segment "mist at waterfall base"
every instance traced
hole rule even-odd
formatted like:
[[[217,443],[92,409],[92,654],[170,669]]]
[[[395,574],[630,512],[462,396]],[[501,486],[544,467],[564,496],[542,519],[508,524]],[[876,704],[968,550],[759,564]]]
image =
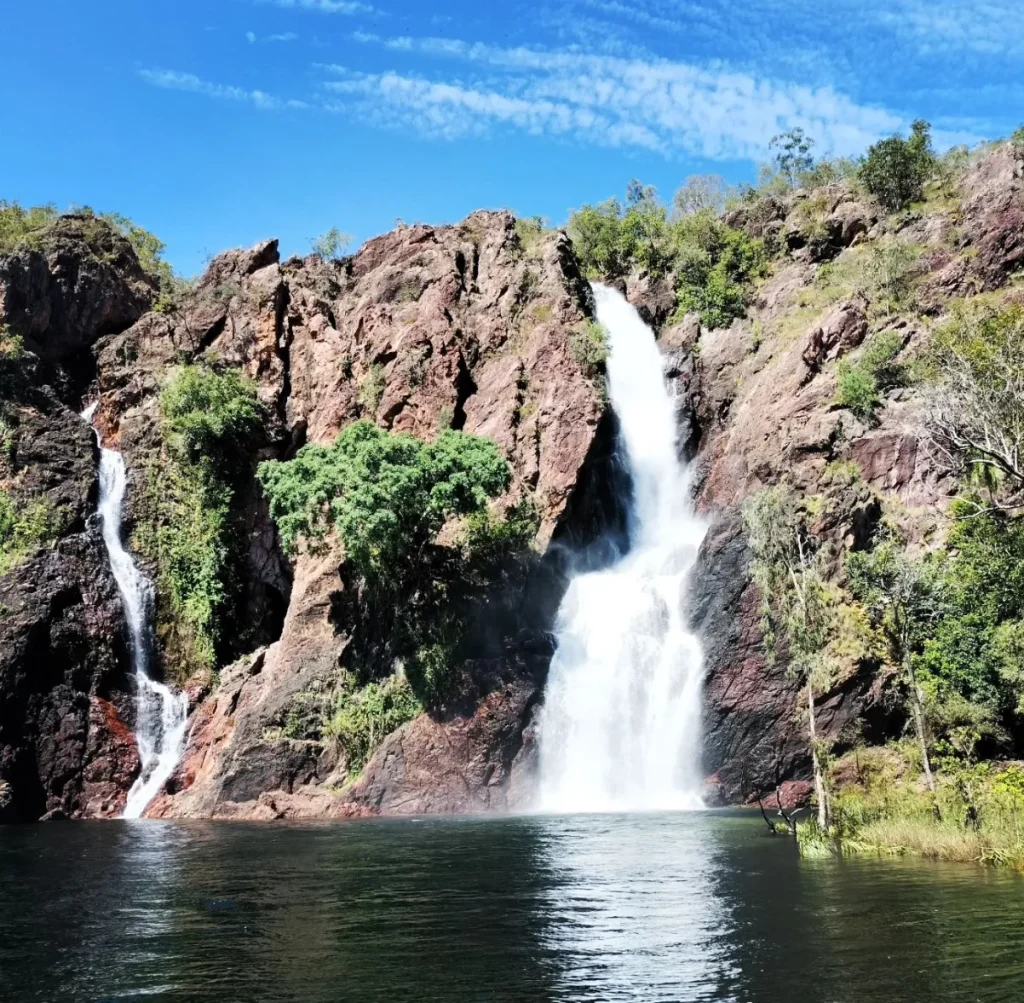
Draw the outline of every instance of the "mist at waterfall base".
[[[652,332],[619,292],[594,284],[597,318],[607,333],[610,351],[607,366],[609,396],[620,424],[620,448],[630,476],[629,551],[609,568],[579,575],[570,582],[556,621],[557,643],[540,718],[538,807],[543,811],[574,812],[674,810],[702,808],[700,762],[702,656],[699,641],[687,627],[684,605],[686,580],[706,531],[693,512],[685,467],[678,457],[677,405],[665,378],[663,359]]]
[[[152,589],[123,543],[121,536],[124,497],[126,488],[126,471],[123,458],[119,452],[103,447],[97,431],[97,440],[100,446],[99,491],[98,512],[101,520],[102,534],[112,572],[119,591],[130,636],[133,674],[137,690],[137,716],[135,734],[141,765],[140,773],[128,794],[123,816],[127,819],[139,818],[173,773],[183,749],[187,717],[187,698],[149,676],[149,661],[153,643],[149,616],[152,605]],[[83,418],[90,424],[95,410],[95,404],[83,413]]]

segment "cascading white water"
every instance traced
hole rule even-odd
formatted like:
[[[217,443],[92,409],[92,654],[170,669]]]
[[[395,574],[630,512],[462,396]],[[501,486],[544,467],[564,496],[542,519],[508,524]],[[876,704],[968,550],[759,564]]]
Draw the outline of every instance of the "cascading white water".
[[[626,299],[610,288],[594,285],[598,319],[609,336],[608,378],[610,399],[621,426],[621,443],[632,481],[629,515],[630,548],[626,556],[605,570],[580,575],[571,581],[557,616],[557,641],[539,725],[540,755],[539,808],[563,812],[689,809],[701,807],[700,736],[702,657],[699,641],[686,626],[684,587],[706,529],[693,513],[684,465],[678,459],[676,405],[664,376],[663,359],[652,333]]]
[[[120,593],[131,640],[133,668],[137,689],[137,721],[135,734],[142,770],[129,792],[123,815],[126,819],[138,818],[170,777],[178,763],[184,743],[187,715],[187,697],[150,678],[148,668],[151,640],[147,616],[150,606],[150,586],[122,542],[121,535],[123,502],[126,488],[126,472],[123,458],[119,452],[104,448],[97,430],[101,454],[99,475],[100,487],[98,510],[101,518],[102,533],[111,569]],[[90,423],[97,407],[94,403],[82,415]]]

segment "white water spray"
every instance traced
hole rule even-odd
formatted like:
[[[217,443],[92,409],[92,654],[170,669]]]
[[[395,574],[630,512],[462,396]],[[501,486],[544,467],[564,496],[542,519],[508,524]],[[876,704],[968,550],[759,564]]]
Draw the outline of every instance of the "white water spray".
[[[543,810],[565,812],[689,809],[701,807],[700,736],[702,657],[699,641],[688,628],[684,613],[685,583],[706,530],[692,511],[685,469],[678,458],[676,406],[664,376],[663,359],[651,331],[619,292],[595,284],[597,316],[609,335],[608,375],[610,399],[621,425],[621,440],[632,481],[629,554],[608,569],[580,575],[571,582],[558,612],[557,642],[540,722],[540,770],[539,805]]]
[[[103,539],[107,550],[111,569],[120,593],[131,640],[133,669],[137,688],[137,722],[135,735],[141,762],[141,771],[129,792],[123,815],[126,819],[139,818],[155,795],[161,790],[176,768],[183,747],[187,716],[187,697],[150,678],[148,668],[151,640],[147,617],[150,604],[151,587],[122,543],[121,535],[122,513],[126,484],[125,464],[120,453],[103,447],[97,430],[101,453],[99,476],[100,486],[98,510],[101,518]],[[94,403],[82,415],[91,424],[96,407]]]

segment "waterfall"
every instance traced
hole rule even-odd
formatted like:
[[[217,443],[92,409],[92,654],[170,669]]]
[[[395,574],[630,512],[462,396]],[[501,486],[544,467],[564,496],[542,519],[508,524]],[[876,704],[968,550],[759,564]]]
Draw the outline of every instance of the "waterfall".
[[[620,423],[620,445],[631,476],[632,492],[628,500],[630,551],[609,569],[577,575],[570,583],[557,616],[557,640],[539,726],[540,754],[539,808],[563,812],[683,809],[701,807],[700,735],[702,656],[699,641],[687,627],[684,608],[686,580],[706,530],[692,511],[685,467],[678,458],[676,404],[664,376],[663,359],[651,331],[617,291],[595,284],[597,316],[609,337],[608,379],[610,399]]]
[[[126,486],[126,471],[123,458],[119,452],[103,447],[98,430],[96,434],[101,453],[99,475],[100,486],[98,510],[101,518],[102,533],[112,573],[117,584],[130,634],[133,673],[137,689],[137,722],[135,735],[141,763],[140,774],[129,791],[123,817],[129,819],[139,818],[155,795],[161,790],[176,768],[183,748],[187,716],[187,698],[149,676],[149,664],[152,640],[148,616],[151,605],[152,588],[123,544],[121,537],[123,503]],[[82,415],[90,423],[97,407],[94,403]]]

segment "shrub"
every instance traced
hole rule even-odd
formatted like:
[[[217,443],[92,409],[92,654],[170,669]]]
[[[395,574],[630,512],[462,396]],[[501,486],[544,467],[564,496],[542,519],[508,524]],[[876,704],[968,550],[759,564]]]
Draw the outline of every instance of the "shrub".
[[[29,555],[58,539],[63,528],[61,514],[45,500],[25,502],[15,499],[5,490],[0,487],[0,575],[4,575]]]
[[[606,362],[609,352],[606,329],[597,321],[586,321],[574,329],[569,336],[570,350],[585,376],[592,379]]]
[[[812,169],[814,161],[810,151],[814,145],[814,140],[807,135],[802,128],[798,127],[787,132],[773,136],[768,147],[774,151],[775,164],[779,174],[785,178],[791,186],[796,185],[801,176]]]
[[[347,426],[330,446],[310,445],[302,448],[290,462],[268,461],[260,465],[258,476],[269,499],[272,513],[285,548],[293,551],[301,537],[315,542],[333,527],[344,542],[347,560],[369,581],[379,584],[402,582],[415,572],[422,552],[449,518],[475,513],[485,508],[488,499],[507,489],[511,471],[493,441],[454,431],[445,431],[431,444],[407,434],[385,432],[365,420]]]
[[[258,436],[263,426],[263,415],[254,386],[231,369],[220,374],[204,366],[191,365],[180,368],[167,383],[159,398],[169,443],[188,463],[194,464],[206,461],[218,466],[229,458],[238,458]]]
[[[1017,149],[1024,149],[1024,125],[1021,125],[1011,134],[1010,141]]]
[[[934,164],[934,156],[931,149],[930,128],[928,123],[919,120],[913,123],[911,137],[906,139],[896,135],[880,141],[870,147],[859,173],[861,180],[869,192],[875,196],[883,207],[891,211],[901,209],[921,198],[924,184]]]
[[[324,730],[325,735],[335,739],[345,754],[350,776],[358,773],[385,737],[422,712],[422,707],[406,680],[395,675],[382,682],[371,682],[359,689],[343,691],[338,699],[335,710]]]
[[[369,414],[375,414],[386,387],[386,377],[383,365],[374,363],[359,383],[358,401]]]
[[[6,393],[11,391],[18,380],[24,355],[24,349],[21,337],[15,334],[6,326],[0,326],[0,393]]]
[[[56,207],[51,205],[23,208],[19,203],[0,200],[0,254],[13,251],[19,243],[38,234],[54,222],[59,216]]]
[[[862,420],[871,423],[876,420],[876,412],[881,403],[880,391],[902,385],[905,380],[905,369],[895,361],[903,346],[902,335],[896,331],[886,331],[873,336],[864,347],[856,361],[841,360],[837,369],[837,390],[834,404],[847,408]]]
[[[341,259],[350,245],[353,238],[336,227],[333,227],[311,241],[312,253],[324,260],[337,261]]]
[[[221,374],[202,366],[183,366],[173,374],[160,395],[163,439],[167,456],[150,464],[143,501],[144,517],[136,521],[135,543],[157,566],[158,630],[181,677],[198,670],[213,670],[219,651],[238,640],[225,629],[242,587],[237,569],[243,559],[247,543],[240,527],[236,501],[238,487],[250,474],[250,455],[263,433],[263,415],[254,387],[232,370]]]

